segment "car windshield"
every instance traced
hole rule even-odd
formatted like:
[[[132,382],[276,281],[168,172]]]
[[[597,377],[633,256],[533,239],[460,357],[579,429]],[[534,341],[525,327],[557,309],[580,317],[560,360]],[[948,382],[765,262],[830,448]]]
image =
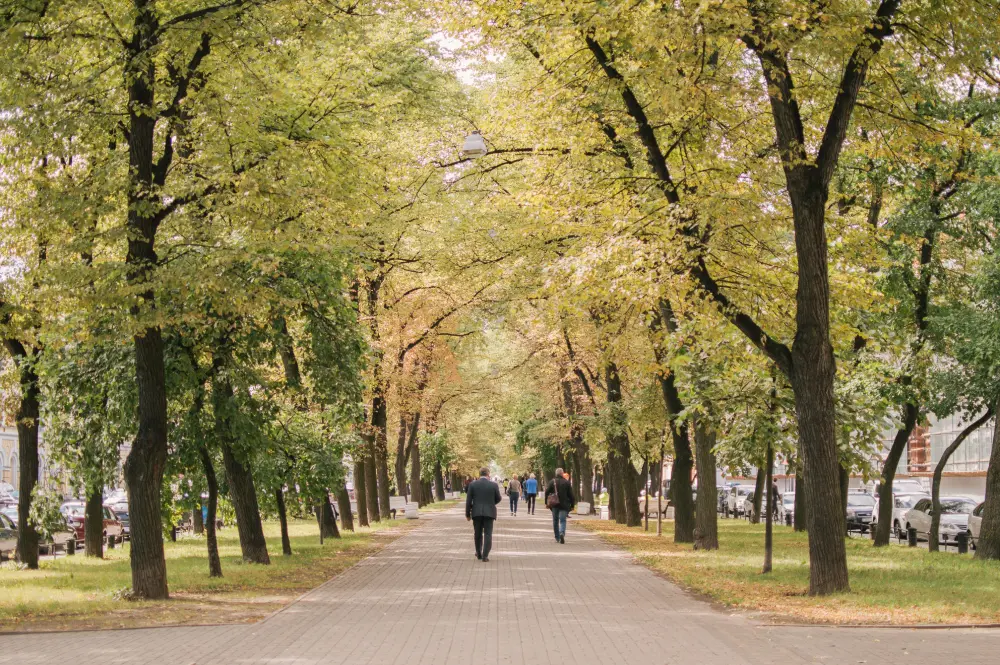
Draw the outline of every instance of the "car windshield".
[[[959,499],[943,499],[941,502],[941,514],[969,514],[975,509],[976,504],[970,501]]]
[[[121,520],[128,520],[129,516],[130,515],[126,512],[117,512],[116,514],[118,519]]]
[[[66,516],[77,517],[84,516],[85,512],[85,506],[72,505],[63,507],[63,512]]]
[[[865,494],[853,494],[848,496],[848,506],[859,508],[874,507],[875,503],[872,496]]]
[[[783,505],[788,506],[793,506],[795,499],[794,495],[787,494],[782,497],[782,501]]]
[[[902,496],[897,498],[898,504],[899,502],[901,508],[912,508],[916,503],[919,500],[924,497],[918,496]]]

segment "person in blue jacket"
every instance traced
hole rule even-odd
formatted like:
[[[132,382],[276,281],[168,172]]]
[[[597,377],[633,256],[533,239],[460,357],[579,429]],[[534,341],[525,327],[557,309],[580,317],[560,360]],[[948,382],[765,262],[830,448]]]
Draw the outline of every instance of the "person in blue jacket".
[[[535,503],[538,491],[538,483],[535,475],[533,472],[528,479],[524,483],[524,494],[528,512],[531,515],[535,514]]]

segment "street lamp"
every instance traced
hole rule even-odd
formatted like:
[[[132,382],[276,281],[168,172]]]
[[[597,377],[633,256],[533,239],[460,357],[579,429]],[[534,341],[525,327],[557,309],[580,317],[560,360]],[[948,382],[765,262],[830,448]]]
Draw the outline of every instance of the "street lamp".
[[[478,130],[465,137],[463,148],[461,153],[464,158],[473,159],[484,156],[488,153],[486,142]]]

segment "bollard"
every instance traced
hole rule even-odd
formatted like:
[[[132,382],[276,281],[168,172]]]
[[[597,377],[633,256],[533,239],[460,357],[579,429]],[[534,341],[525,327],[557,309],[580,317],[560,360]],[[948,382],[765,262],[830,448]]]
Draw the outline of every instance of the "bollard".
[[[907,542],[909,547],[917,547],[917,531],[913,528],[907,528]]]
[[[959,554],[967,554],[969,549],[968,544],[968,532],[963,532],[956,535],[956,543]]]
[[[872,523],[869,529],[869,531],[870,539],[874,541],[876,539],[877,525],[876,523]]]
[[[65,550],[67,556],[74,556],[76,552],[76,543],[75,539],[71,539],[66,543]]]
[[[793,518],[792,514],[786,512],[785,517],[785,525],[788,526],[792,526],[793,524]]]
[[[107,549],[114,549],[115,547],[115,537],[110,535],[108,536],[107,537]]]

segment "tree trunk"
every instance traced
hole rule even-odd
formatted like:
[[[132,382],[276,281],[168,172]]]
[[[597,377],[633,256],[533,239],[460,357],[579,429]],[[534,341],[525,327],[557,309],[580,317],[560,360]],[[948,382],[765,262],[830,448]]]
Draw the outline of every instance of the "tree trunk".
[[[608,498],[608,510],[609,520],[613,520],[618,521],[618,517],[616,495],[616,491],[614,487],[614,475],[611,471],[612,461],[612,452],[609,450],[608,460],[604,466],[605,484],[607,488]]]
[[[842,508],[846,516],[850,486],[850,470],[841,463],[838,470],[839,472],[839,484],[841,503]]]
[[[341,516],[341,527],[343,531],[354,532],[354,524],[350,501],[349,492],[344,484],[338,493],[338,506]]]
[[[762,491],[766,473],[761,473],[762,469],[758,467],[755,479],[755,486],[751,513],[750,518],[751,523],[756,524],[760,521],[762,501]]]
[[[879,482],[879,510],[874,547],[886,546],[889,544],[892,530],[893,494],[892,488],[895,475],[908,441],[916,425],[919,415],[919,411],[916,405],[908,402],[904,407],[902,427],[897,431],[883,467]]]
[[[288,531],[287,514],[283,487],[277,487],[274,492],[278,513],[280,525],[282,549],[283,556],[292,556],[292,550]]]
[[[337,525],[334,511],[328,496],[321,503],[317,510],[317,514],[320,519],[320,526],[322,538],[333,538],[337,539],[341,538]]]
[[[766,514],[765,519],[765,547],[764,562],[761,573],[766,574],[772,572],[773,554],[773,518],[776,507],[774,503],[771,490],[772,486],[772,477],[774,462],[774,453],[772,441],[768,440],[766,458],[765,491],[768,497]]]
[[[629,526],[640,526],[641,519],[638,492],[636,484],[636,474],[631,461],[631,453],[624,415],[620,410],[621,392],[620,377],[615,362],[608,362],[605,367],[605,375],[607,390],[607,401],[612,406],[614,422],[609,437],[609,461],[614,458],[613,470],[616,472],[615,485],[619,490],[620,503],[618,513],[622,519],[617,520]]]
[[[410,460],[411,464],[410,475],[410,487],[411,493],[410,502],[417,504],[420,508],[424,505],[421,479],[420,458],[419,444],[415,440],[411,447]]]
[[[806,479],[802,468],[800,455],[796,461],[795,482],[795,490],[793,514],[793,527],[796,532],[807,531],[807,517],[808,507],[805,495]]]
[[[693,426],[696,448],[699,487],[697,495],[696,520],[696,532],[695,548],[705,550],[715,550],[719,548],[717,514],[716,458],[713,449],[715,445],[715,432],[710,429],[699,419]]]
[[[845,543],[846,519],[839,493],[834,391],[835,364],[830,337],[829,310],[828,254],[824,220],[826,194],[813,177],[801,180],[789,177],[788,184],[792,202],[798,270],[798,285],[796,301],[796,333],[792,353],[791,383],[793,388],[805,475],[808,479],[807,491],[810,564],[810,595],[820,595],[849,590]]]
[[[210,577],[223,577],[217,542],[217,517],[218,489],[217,480],[213,464],[207,448],[203,444],[198,450],[206,480],[208,491],[208,498],[205,525]]]
[[[932,483],[932,518],[928,541],[929,551],[939,551],[940,516],[941,512],[940,499],[940,485],[943,472],[950,458],[965,440],[970,435],[994,416],[992,406],[985,414],[965,427],[956,437],[954,441],[946,448],[935,468]]]
[[[387,405],[380,388],[376,393],[373,403],[372,418],[374,455],[377,485],[377,497],[379,514],[388,517],[390,513],[390,496],[388,466],[387,431]]]
[[[156,75],[154,58],[149,57],[157,43],[159,30],[155,4],[151,2],[136,2],[131,40],[125,65],[125,78],[128,89],[128,118],[129,170],[127,196],[127,281],[139,291],[130,312],[140,328],[133,337],[138,405],[137,411],[138,431],[125,464],[125,478],[129,496],[132,590],[135,597],[153,600],[168,598],[168,591],[161,522],[161,490],[167,455],[167,405],[163,340],[159,325],[142,323],[156,305],[150,277],[160,263],[154,245],[161,207],[158,188],[154,180],[153,157],[157,118],[154,90]]]
[[[594,487],[593,467],[588,448],[584,442],[584,449],[582,454],[581,469],[582,476],[581,481],[581,500],[590,505],[590,514],[595,514],[595,508],[594,494],[593,485]]]
[[[444,501],[445,499],[444,483],[443,470],[440,462],[436,460],[434,468],[435,498],[439,501]]]
[[[358,527],[365,527],[369,526],[367,507],[367,496],[366,479],[367,475],[365,467],[366,465],[363,456],[363,451],[358,451],[354,467],[354,474],[355,496],[357,505]]]
[[[976,546],[976,558],[982,560],[1000,560],[1000,424],[995,423],[990,461],[988,467],[984,508],[982,512],[982,522],[980,536]],[[1000,412],[1000,399],[994,407],[994,413]]]
[[[270,561],[261,521],[258,502],[251,471],[238,459],[230,446],[226,443],[221,446],[230,496],[236,516],[243,560],[248,563],[269,565]]]
[[[399,427],[397,439],[397,447],[395,460],[396,496],[404,497],[409,495],[407,477],[407,451],[406,446],[408,425],[406,415],[401,413],[399,421]]]
[[[104,538],[103,497],[101,489],[97,488],[88,494],[85,506],[84,526],[85,532],[85,556],[103,558],[104,549]]]
[[[17,560],[31,569],[38,569],[39,536],[29,516],[34,489],[38,481],[39,467],[39,414],[40,410],[38,378],[33,365],[29,360],[27,350],[19,340],[5,340],[5,345],[17,364],[21,394],[16,420],[16,425],[18,436],[18,507]]]
[[[369,436],[365,438],[365,480],[366,502],[369,522],[380,522],[378,475],[377,463],[374,437]]]
[[[192,530],[195,535],[204,535],[204,522],[201,507],[200,497],[195,503],[192,512]]]

